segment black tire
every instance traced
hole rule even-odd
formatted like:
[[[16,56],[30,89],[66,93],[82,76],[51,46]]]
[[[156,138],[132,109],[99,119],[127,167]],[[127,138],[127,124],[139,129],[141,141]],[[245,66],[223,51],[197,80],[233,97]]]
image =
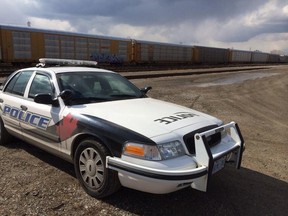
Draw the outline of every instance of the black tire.
[[[108,196],[117,191],[120,187],[120,183],[118,177],[118,173],[112,170],[106,168],[106,156],[111,155],[106,147],[95,140],[91,139],[86,139],[81,142],[77,148],[75,153],[74,160],[74,164],[76,175],[81,185],[88,194],[93,197],[98,198],[103,198]]]
[[[0,119],[0,145],[6,145],[13,139],[11,139],[12,137],[7,131],[1,118]]]

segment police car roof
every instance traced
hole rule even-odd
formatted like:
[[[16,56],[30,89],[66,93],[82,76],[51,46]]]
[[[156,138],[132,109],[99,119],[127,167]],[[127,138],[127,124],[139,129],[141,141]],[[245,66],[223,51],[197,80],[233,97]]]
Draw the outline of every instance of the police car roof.
[[[21,71],[28,70],[36,70],[49,71],[56,74],[59,73],[67,73],[76,72],[74,73],[81,72],[93,72],[97,73],[101,72],[110,73],[118,73],[109,70],[97,68],[85,67],[79,67],[63,66],[59,67],[55,66],[51,67],[47,67],[43,68],[36,67],[21,69]]]
[[[70,72],[68,73],[75,72],[100,72],[115,73],[115,72],[103,69],[96,68],[84,67],[76,67],[66,66],[62,67],[62,66],[60,67],[49,67],[44,69],[46,69],[54,72],[55,73],[66,73]]]

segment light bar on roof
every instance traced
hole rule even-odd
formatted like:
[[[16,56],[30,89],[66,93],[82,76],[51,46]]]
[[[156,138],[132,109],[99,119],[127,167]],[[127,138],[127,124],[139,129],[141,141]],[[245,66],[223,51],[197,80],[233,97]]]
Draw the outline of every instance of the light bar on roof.
[[[60,59],[46,58],[43,58],[39,59],[39,61],[41,64],[48,65],[53,65],[66,66],[70,65],[77,66],[97,66],[97,62],[95,61],[80,60],[66,59]]]

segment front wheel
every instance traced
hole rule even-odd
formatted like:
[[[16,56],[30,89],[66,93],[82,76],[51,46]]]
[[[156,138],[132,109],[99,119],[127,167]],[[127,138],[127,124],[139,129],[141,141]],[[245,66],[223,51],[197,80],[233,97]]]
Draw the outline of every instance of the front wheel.
[[[92,139],[86,139],[80,143],[76,150],[74,159],[74,163],[76,175],[81,185],[88,194],[93,197],[98,198],[102,198],[110,195],[115,192],[120,188],[120,184],[117,172],[116,172],[105,167],[106,161],[106,156],[109,156],[110,154],[106,147],[100,143]]]

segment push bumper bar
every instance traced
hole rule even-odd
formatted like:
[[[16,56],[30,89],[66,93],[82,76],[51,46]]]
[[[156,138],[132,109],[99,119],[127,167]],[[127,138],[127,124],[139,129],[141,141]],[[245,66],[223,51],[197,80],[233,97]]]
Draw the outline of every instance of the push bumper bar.
[[[106,161],[106,167],[124,173],[129,176],[133,176],[133,180],[139,178],[143,183],[148,177],[150,186],[152,181],[154,180],[155,184],[159,184],[159,181],[167,182],[171,182],[171,187],[177,185],[186,184],[190,182],[192,188],[203,191],[207,191],[211,177],[213,174],[222,169],[227,161],[235,163],[237,169],[239,169],[241,165],[242,156],[244,149],[244,141],[239,128],[237,124],[233,122],[201,133],[196,133],[194,137],[195,143],[195,148],[196,152],[195,156],[191,156],[191,160],[195,161],[198,165],[198,167],[191,169],[180,169],[176,170],[162,169],[157,169],[125,161],[120,158],[107,156]],[[208,144],[207,137],[222,131],[227,131],[227,134],[217,146],[211,148]],[[176,186],[175,191],[178,190]],[[159,187],[161,187],[160,183]]]

